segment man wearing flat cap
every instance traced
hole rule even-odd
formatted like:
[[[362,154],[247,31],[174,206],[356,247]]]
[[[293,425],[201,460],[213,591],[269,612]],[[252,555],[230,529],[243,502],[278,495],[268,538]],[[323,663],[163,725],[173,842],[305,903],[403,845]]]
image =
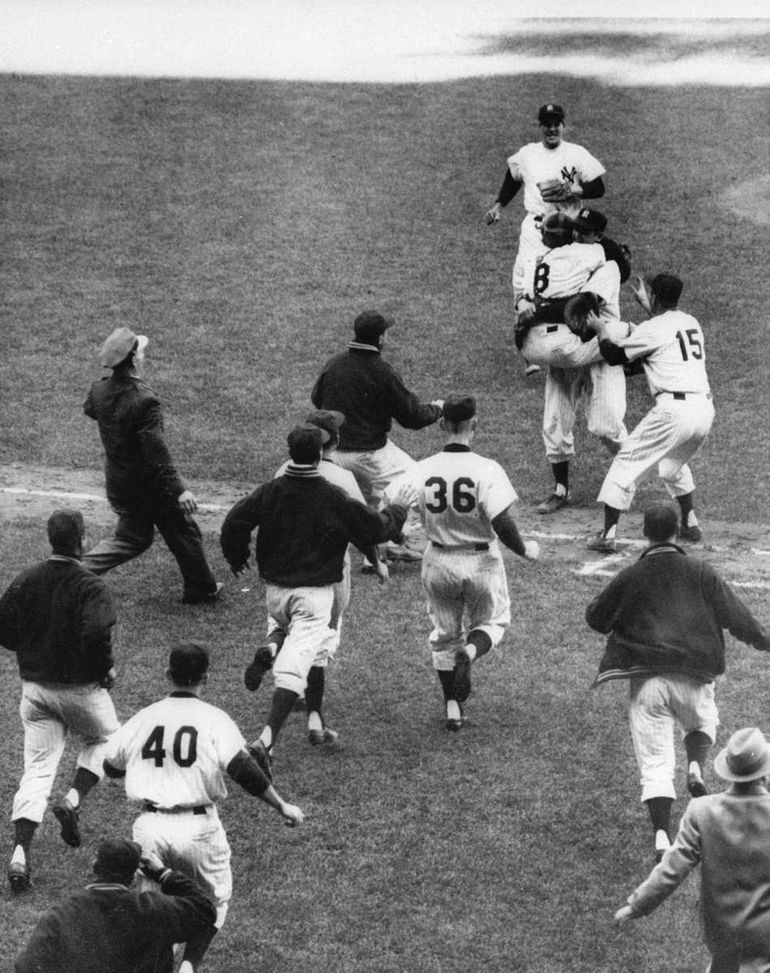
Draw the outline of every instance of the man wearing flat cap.
[[[99,842],[93,866],[95,880],[83,890],[70,895],[42,914],[30,936],[28,944],[17,957],[14,970],[20,973],[172,973],[174,943],[186,941],[212,925],[215,917],[214,907],[194,882],[180,872],[164,867],[156,856],[141,856],[141,848],[136,842],[122,839],[104,839]],[[152,882],[152,890],[139,892],[132,887],[137,870]]]
[[[109,691],[115,677],[111,638],[117,615],[108,585],[83,567],[81,560],[86,528],[81,512],[62,508],[53,512],[46,523],[52,553],[46,560],[16,576],[0,600],[0,645],[15,653],[22,682],[20,713],[24,729],[24,772],[13,801],[12,818],[14,829],[13,853],[7,871],[12,893],[25,892],[32,887],[30,856],[33,837],[43,819],[68,736],[80,741],[76,769],[69,791],[53,802],[52,810],[61,827],[61,837],[71,848],[81,845],[80,814],[84,800],[103,777],[102,758],[108,739],[120,727]]]
[[[729,785],[727,790],[691,801],[685,811],[674,843],[646,880],[630,896],[627,904],[616,912],[615,921],[619,926],[652,912],[682,883],[698,864],[701,868],[700,908],[705,941],[711,956],[708,973],[768,973],[770,966],[770,795],[766,787],[770,778],[770,747],[759,728],[750,727],[736,731],[714,761],[714,769]]]
[[[599,338],[600,351],[609,365],[620,367],[640,360],[655,404],[621,444],[599,491],[598,501],[604,504],[604,527],[598,534],[587,541],[587,548],[603,554],[615,552],[617,528],[622,512],[630,508],[638,485],[655,472],[660,476],[667,492],[679,505],[681,517],[679,539],[696,543],[702,539],[702,531],[694,510],[694,481],[689,462],[702,446],[711,430],[715,414],[706,366],[705,340],[701,326],[695,318],[678,307],[683,285],[677,274],[658,273],[650,283],[650,296],[641,277],[633,289],[634,296],[651,318],[632,328],[627,338],[613,338],[608,331],[605,319],[589,314],[588,318]]]
[[[183,602],[193,604],[216,600],[223,586],[213,576],[203,549],[201,531],[193,516],[197,508],[197,501],[176,470],[165,441],[161,405],[154,392],[141,378],[147,339],[122,326],[111,333],[101,348],[100,361],[112,373],[92,385],[84,405],[85,414],[97,422],[106,457],[106,487],[108,500],[119,517],[113,536],[102,541],[84,555],[83,564],[95,574],[103,574],[150,548],[157,528],[177,562],[183,579]]]
[[[378,512],[351,498],[319,472],[323,442],[322,428],[307,422],[292,429],[287,438],[290,461],[284,474],[262,485],[234,505],[225,518],[220,537],[222,551],[236,577],[248,569],[251,534],[256,529],[256,559],[261,578],[265,581],[268,615],[287,635],[272,665],[275,687],[268,722],[253,747],[267,758],[279,732],[300,695],[307,692],[309,673],[328,639],[336,586],[343,580],[344,556],[350,542],[366,555],[374,545],[399,536],[406,514],[405,506],[390,505]],[[313,705],[313,686],[308,707]],[[318,728],[323,735],[323,720]],[[326,742],[311,737],[311,742]]]
[[[587,625],[608,637],[594,685],[625,678],[629,685],[629,723],[642,785],[641,801],[646,805],[655,837],[655,855],[659,858],[669,845],[672,806],[675,798],[675,730],[682,729],[688,764],[687,787],[692,797],[706,794],[702,770],[715,737],[719,721],[715,695],[715,680],[725,671],[725,628],[738,639],[762,651],[770,651],[770,638],[742,601],[708,563],[689,558],[677,543],[677,511],[671,504],[657,504],[644,511],[644,534],[650,544],[635,563],[622,570],[586,608]]]
[[[415,506],[425,527],[428,543],[422,565],[422,582],[433,627],[429,637],[433,665],[443,693],[447,730],[458,731],[465,725],[463,705],[471,693],[471,665],[500,643],[510,622],[510,603],[506,574],[498,539],[523,559],[536,560],[540,552],[536,541],[523,542],[511,513],[517,494],[499,463],[471,451],[477,423],[475,397],[468,395],[450,395],[443,403],[441,425],[446,440],[442,451],[417,463],[414,469],[395,486],[395,500]]]
[[[347,351],[333,357],[326,362],[311,392],[311,400],[317,409],[337,411],[345,415],[335,458],[338,464],[354,473],[370,505],[377,510],[388,485],[412,468],[415,460],[392,442],[389,435],[394,418],[404,428],[418,430],[435,423],[441,416],[441,400],[424,403],[406,388],[399,374],[382,356],[387,332],[394,322],[375,311],[364,311],[353,320],[354,340],[349,343]],[[419,561],[422,555],[412,546],[393,542],[384,552],[390,560]],[[418,525],[414,522],[407,525],[407,535],[415,534]]]
[[[540,232],[544,216],[559,211],[575,216],[583,204],[583,200],[603,197],[605,190],[603,179],[606,171],[601,163],[582,146],[564,140],[565,113],[563,107],[548,102],[539,109],[540,140],[525,145],[507,160],[505,176],[496,201],[485,216],[487,224],[498,223],[502,212],[523,186],[525,215],[521,225],[517,252],[512,271],[512,283],[515,302],[525,290],[525,266],[547,251]]]

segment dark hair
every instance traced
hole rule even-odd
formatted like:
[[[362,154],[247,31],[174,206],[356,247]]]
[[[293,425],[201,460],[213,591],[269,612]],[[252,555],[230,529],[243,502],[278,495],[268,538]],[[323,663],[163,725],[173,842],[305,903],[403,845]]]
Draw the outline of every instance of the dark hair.
[[[54,552],[66,555],[72,555],[77,551],[85,533],[84,519],[80,511],[69,509],[60,509],[53,512],[47,521],[47,530],[49,541]]]
[[[652,543],[661,543],[666,541],[677,532],[678,518],[677,511],[670,504],[658,504],[645,511],[643,523],[643,533]]]

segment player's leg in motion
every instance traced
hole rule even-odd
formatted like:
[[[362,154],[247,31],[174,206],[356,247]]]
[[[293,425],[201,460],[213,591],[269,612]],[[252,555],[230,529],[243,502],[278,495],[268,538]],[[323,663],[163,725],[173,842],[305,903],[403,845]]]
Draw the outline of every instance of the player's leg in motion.
[[[687,788],[691,796],[696,797],[706,795],[707,791],[703,778],[703,770],[710,751],[716,739],[716,733],[719,722],[718,711],[715,698],[715,682],[704,683],[683,675],[679,676],[671,675],[668,679],[671,689],[671,704],[676,717],[684,733],[684,742],[687,759]]]
[[[631,679],[629,689],[630,696],[629,719],[632,739],[639,769],[642,789],[641,800],[646,804],[654,833],[655,856],[658,861],[671,843],[671,812],[676,793],[674,784],[675,766],[675,743],[674,739],[675,719],[670,703],[668,681],[661,676],[646,679]]]
[[[584,373],[579,369],[563,369],[550,366],[546,376],[542,434],[547,458],[551,464],[554,477],[554,485],[551,495],[535,508],[539,514],[552,514],[569,502],[569,464],[575,453],[573,432],[577,408],[581,396]]]
[[[244,672],[244,684],[249,691],[254,692],[258,690],[261,685],[265,675],[272,667],[275,658],[282,647],[286,636],[285,632],[272,617],[268,616],[267,625],[267,635],[264,644],[260,645],[255,651],[253,659]]]
[[[467,567],[469,573],[464,586],[464,601],[469,627],[465,646],[456,653],[455,662],[454,695],[459,702],[464,702],[471,693],[471,666],[476,659],[488,653],[491,648],[499,644],[510,621],[510,600],[503,561],[498,550],[465,555],[469,560]]]
[[[339,734],[326,723],[322,710],[325,685],[325,676],[329,662],[334,659],[340,642],[343,613],[350,601],[351,586],[350,577],[351,566],[349,551],[346,551],[343,567],[343,580],[333,586],[333,599],[331,615],[325,638],[309,671],[305,695],[306,699],[308,738],[311,745],[332,744],[337,741]]]
[[[290,589],[268,584],[266,591],[268,612],[287,634],[282,648],[273,665],[275,685],[268,722],[253,747],[259,752],[269,754],[282,727],[300,695],[306,691],[308,675],[319,650],[327,637],[333,602],[333,585]]]
[[[628,434],[624,421],[626,409],[626,377],[622,368],[604,363],[590,366],[588,373],[586,416],[588,432],[600,439],[613,456],[617,454],[621,444]]]
[[[694,542],[702,540],[702,531],[694,511],[694,493],[695,485],[688,463],[700,448],[711,430],[714,414],[712,400],[703,396],[692,399],[687,404],[687,411],[679,416],[680,441],[674,444],[658,466],[658,471],[670,496],[678,502],[681,514],[680,538]]]
[[[455,552],[441,551],[429,545],[426,551],[422,568],[422,586],[427,598],[429,616],[433,625],[429,638],[433,666],[436,671],[443,694],[447,729],[454,731],[462,729],[464,719],[462,700],[457,699],[456,682],[457,653],[466,645],[463,635],[464,604],[463,595],[463,577],[460,572],[465,555]]]

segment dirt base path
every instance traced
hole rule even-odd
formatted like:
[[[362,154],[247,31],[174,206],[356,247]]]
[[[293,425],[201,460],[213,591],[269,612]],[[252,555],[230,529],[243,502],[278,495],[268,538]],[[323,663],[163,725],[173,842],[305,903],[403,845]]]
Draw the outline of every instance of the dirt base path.
[[[113,523],[115,518],[105,498],[102,472],[11,464],[0,466],[0,520],[5,522],[44,518],[57,506],[72,506],[82,510],[89,524],[103,527]],[[551,516],[539,516],[532,508],[521,504],[517,513],[517,521],[524,536],[538,540],[541,545],[543,557],[566,562],[576,574],[610,576],[635,557],[643,548],[641,514],[634,511],[623,518],[623,533],[617,554],[605,558],[585,550],[585,538],[595,532],[601,520],[599,507],[568,507]],[[753,523],[731,523],[708,521],[704,526],[704,543],[690,546],[692,551],[712,562],[737,587],[770,589],[770,525]],[[204,532],[217,532],[226,513],[234,502],[254,488],[251,483],[199,481],[190,484],[200,503],[198,518]]]

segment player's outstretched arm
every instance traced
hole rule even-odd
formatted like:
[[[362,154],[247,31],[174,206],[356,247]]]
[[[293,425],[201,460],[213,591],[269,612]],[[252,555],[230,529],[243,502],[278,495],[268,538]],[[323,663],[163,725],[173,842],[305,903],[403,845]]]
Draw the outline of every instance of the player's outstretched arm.
[[[500,218],[502,209],[512,200],[523,184],[521,181],[515,180],[509,169],[507,169],[497,199],[493,205],[485,214],[485,220],[488,225],[498,222]]]
[[[259,765],[254,757],[245,750],[241,750],[230,762],[226,769],[228,775],[246,791],[278,811],[285,820],[287,825],[293,827],[303,823],[304,819],[304,814],[299,807],[286,802],[276,791],[265,772]]]
[[[615,925],[621,928],[629,921],[640,917],[638,913],[635,912],[631,906],[627,904],[622,907],[615,913],[614,920]]]
[[[523,541],[511,512],[510,507],[492,520],[492,526],[501,541],[516,554],[528,560],[539,560],[540,550],[539,544],[535,541]]]

